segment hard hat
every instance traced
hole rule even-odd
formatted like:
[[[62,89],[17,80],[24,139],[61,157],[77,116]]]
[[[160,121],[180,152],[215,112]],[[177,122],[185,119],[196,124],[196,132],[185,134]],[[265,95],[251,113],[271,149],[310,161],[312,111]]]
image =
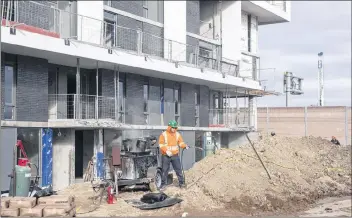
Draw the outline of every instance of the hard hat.
[[[178,127],[178,123],[174,120],[170,120],[172,121],[169,121],[168,126],[172,127],[173,128],[177,128]]]

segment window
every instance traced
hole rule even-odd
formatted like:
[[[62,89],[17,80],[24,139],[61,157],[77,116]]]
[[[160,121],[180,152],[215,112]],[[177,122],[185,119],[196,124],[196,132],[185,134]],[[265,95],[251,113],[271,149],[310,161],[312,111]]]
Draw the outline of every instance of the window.
[[[175,119],[178,123],[179,122],[180,114],[180,110],[181,94],[181,89],[180,84],[176,83],[174,89],[174,95],[175,111]]]
[[[12,65],[5,65],[4,85],[5,87],[4,100],[5,104],[4,111],[4,119],[10,120],[15,119],[14,117],[15,113],[14,108],[15,110],[15,88],[14,90],[15,84],[15,67]]]
[[[251,19],[251,15],[246,16],[248,17],[248,24],[247,22],[248,26],[248,52],[251,52],[252,48],[251,50],[251,40],[252,42],[251,37],[251,22],[252,24]]]
[[[149,122],[149,116],[148,112],[149,112],[148,108],[149,94],[149,82],[147,77],[144,82],[143,88],[144,104],[144,112],[145,124],[148,124]]]
[[[143,17],[148,18],[148,1],[147,0],[143,0]]]
[[[161,114],[164,114],[164,81],[162,81],[160,87],[160,104],[161,102],[160,107],[161,105],[160,110]]]
[[[195,92],[195,126],[198,127],[199,125],[199,115],[200,99],[200,88],[201,87],[197,86]]]
[[[126,81],[125,74],[120,74],[119,76],[119,80],[118,101],[119,103],[118,108],[119,114],[118,121],[124,123],[125,121],[125,107],[126,89]]]
[[[115,22],[105,19],[104,24],[104,37],[105,45],[109,47],[111,47],[115,46],[115,39],[116,35],[115,31],[116,29]]]

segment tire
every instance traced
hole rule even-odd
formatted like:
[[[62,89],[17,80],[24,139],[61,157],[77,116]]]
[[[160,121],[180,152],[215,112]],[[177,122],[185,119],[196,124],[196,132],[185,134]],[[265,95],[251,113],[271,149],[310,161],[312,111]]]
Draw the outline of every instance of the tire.
[[[162,174],[160,169],[157,169],[154,174],[153,179],[153,181],[149,183],[149,188],[151,192],[156,192],[160,190],[161,186],[161,184]]]

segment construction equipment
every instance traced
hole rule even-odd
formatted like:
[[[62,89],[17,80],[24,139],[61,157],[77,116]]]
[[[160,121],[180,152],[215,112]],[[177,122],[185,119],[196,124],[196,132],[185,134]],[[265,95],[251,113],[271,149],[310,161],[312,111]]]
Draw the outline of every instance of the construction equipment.
[[[151,191],[157,191],[161,186],[161,179],[162,175],[161,166],[161,155],[159,151],[159,147],[155,144],[156,140],[155,137],[144,137],[146,138],[129,139],[123,140],[123,144],[122,149],[114,151],[113,152],[113,164],[115,168],[116,185],[118,188],[129,187],[137,185],[144,185],[148,186]],[[173,179],[172,173],[170,173],[168,177],[168,183],[172,183]],[[115,160],[119,158],[121,163]]]
[[[22,140],[18,140],[14,147],[13,156],[13,167],[12,174],[8,176],[11,178],[9,193],[10,196],[14,197],[16,196],[27,197],[32,194],[33,190],[34,190],[35,186],[38,186],[39,178],[39,170],[37,165],[30,163],[22,142]],[[32,173],[31,165],[36,167],[37,174],[33,183],[31,184]],[[19,148],[20,152],[17,152]]]

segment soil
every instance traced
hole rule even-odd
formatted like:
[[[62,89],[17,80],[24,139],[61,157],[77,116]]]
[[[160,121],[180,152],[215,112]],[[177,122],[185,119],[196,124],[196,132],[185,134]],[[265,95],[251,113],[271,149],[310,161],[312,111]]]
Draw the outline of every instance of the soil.
[[[94,194],[90,183],[76,184],[58,194],[75,194],[78,216],[201,216],[237,216],[259,215],[263,216],[280,215],[297,215],[301,212],[309,209],[309,206],[321,199],[327,197],[351,195],[351,146],[337,146],[324,139],[312,137],[296,138],[269,136],[256,141],[254,145],[270,175],[270,179],[250,145],[243,145],[233,149],[219,149],[216,154],[209,156],[198,162],[189,171],[185,172],[187,188],[182,190],[176,187],[171,186],[166,189],[165,193],[171,197],[175,196],[181,198],[183,202],[168,208],[149,211],[143,211],[133,207],[123,200],[130,199],[138,199],[148,191],[139,190],[120,193],[115,204],[109,205],[104,202],[96,209],[89,198]]]

